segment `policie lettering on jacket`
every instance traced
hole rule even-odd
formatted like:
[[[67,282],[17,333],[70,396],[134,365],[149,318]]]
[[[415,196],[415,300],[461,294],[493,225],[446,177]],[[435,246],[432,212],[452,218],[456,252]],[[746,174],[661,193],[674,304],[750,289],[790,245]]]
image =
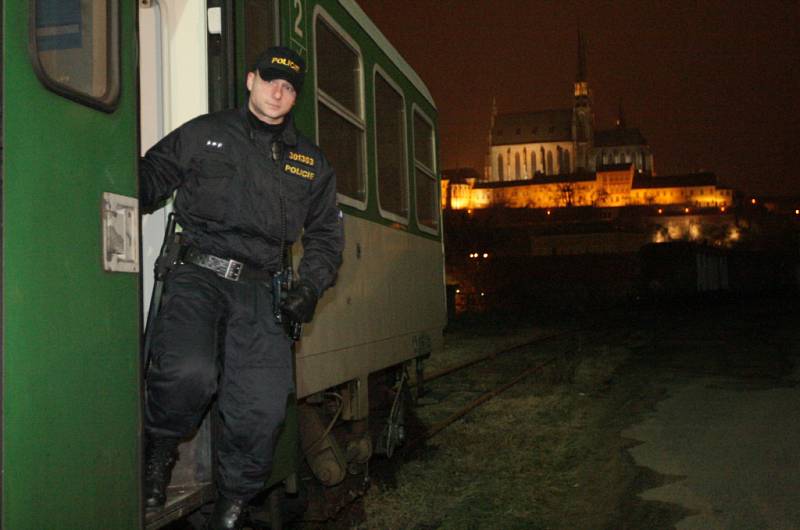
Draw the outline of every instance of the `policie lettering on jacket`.
[[[178,188],[174,208],[186,242],[209,254],[235,259],[256,267],[277,271],[280,267],[281,238],[285,237],[288,246],[302,234],[303,256],[298,271],[299,276],[313,285],[319,295],[334,282],[341,259],[343,235],[332,168],[318,148],[295,128],[290,115],[286,115],[286,124],[274,139],[249,121],[247,107],[198,117],[166,136],[141,159],[143,179],[140,200],[143,211],[148,212],[155,209]],[[277,160],[273,160],[273,140],[278,142]],[[282,209],[280,196],[285,199]]]

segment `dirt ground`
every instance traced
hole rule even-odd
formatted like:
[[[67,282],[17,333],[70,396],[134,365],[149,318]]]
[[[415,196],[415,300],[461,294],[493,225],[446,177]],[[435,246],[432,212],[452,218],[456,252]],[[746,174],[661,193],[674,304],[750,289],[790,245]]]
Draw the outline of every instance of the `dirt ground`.
[[[561,329],[580,327],[581,333],[531,345],[430,383],[415,409],[410,437],[415,438],[475,398],[503,384],[530,367],[547,363],[544,368],[460,419],[414,450],[390,462],[377,460],[371,467],[372,484],[366,495],[326,527],[370,529],[670,529],[693,512],[677,503],[643,499],[641,492],[682,480],[679,476],[663,475],[635,463],[629,450],[641,443],[622,434],[652,413],[675,381],[721,375],[757,388],[794,385],[800,333],[795,302],[784,300],[718,301],[700,304],[643,307],[617,314],[546,322],[488,320],[463,322],[447,331],[445,352],[428,364],[429,371]]]

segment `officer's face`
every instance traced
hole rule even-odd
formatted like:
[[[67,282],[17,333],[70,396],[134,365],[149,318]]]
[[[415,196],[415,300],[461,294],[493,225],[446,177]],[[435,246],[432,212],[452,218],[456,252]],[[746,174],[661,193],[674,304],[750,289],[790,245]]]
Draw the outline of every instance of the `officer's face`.
[[[282,123],[285,117],[293,107],[296,100],[296,93],[293,87],[288,81],[281,79],[275,79],[271,81],[265,81],[256,72],[249,72],[246,81],[250,94],[248,106],[251,112],[262,121],[268,124],[275,125]]]

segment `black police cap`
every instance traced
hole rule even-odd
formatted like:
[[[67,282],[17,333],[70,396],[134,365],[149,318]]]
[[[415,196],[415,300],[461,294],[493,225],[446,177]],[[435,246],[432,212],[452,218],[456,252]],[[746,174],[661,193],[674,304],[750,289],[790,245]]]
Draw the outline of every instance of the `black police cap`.
[[[271,81],[275,79],[285,79],[294,87],[295,91],[300,92],[303,84],[305,73],[305,62],[303,58],[293,50],[287,47],[279,46],[274,47],[270,47],[259,55],[254,66],[253,70],[258,72],[261,78],[266,81]]]

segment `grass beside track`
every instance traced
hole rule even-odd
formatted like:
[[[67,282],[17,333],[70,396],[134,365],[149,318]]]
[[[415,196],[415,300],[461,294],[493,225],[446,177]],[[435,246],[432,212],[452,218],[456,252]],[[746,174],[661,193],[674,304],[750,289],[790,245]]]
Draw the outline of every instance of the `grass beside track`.
[[[376,484],[364,499],[365,519],[359,528],[382,529],[460,529],[614,528],[623,513],[636,509],[619,505],[638,478],[625,450],[628,442],[617,435],[624,425],[611,425],[626,406],[642,406],[639,397],[648,391],[635,381],[633,386],[616,384],[617,373],[629,362],[633,350],[643,342],[638,338],[624,335],[589,344],[592,338],[574,336],[521,349],[430,383],[429,391],[416,410],[417,420],[430,427],[478,396],[505,383],[529,367],[555,355],[558,360],[477,409],[430,440],[427,446],[398,467],[393,481]],[[534,337],[553,333],[553,328],[510,332],[491,326],[482,330],[471,328],[449,338],[440,367],[487,353],[489,347],[498,350]],[[670,506],[655,518],[661,522],[673,521],[677,515]]]

